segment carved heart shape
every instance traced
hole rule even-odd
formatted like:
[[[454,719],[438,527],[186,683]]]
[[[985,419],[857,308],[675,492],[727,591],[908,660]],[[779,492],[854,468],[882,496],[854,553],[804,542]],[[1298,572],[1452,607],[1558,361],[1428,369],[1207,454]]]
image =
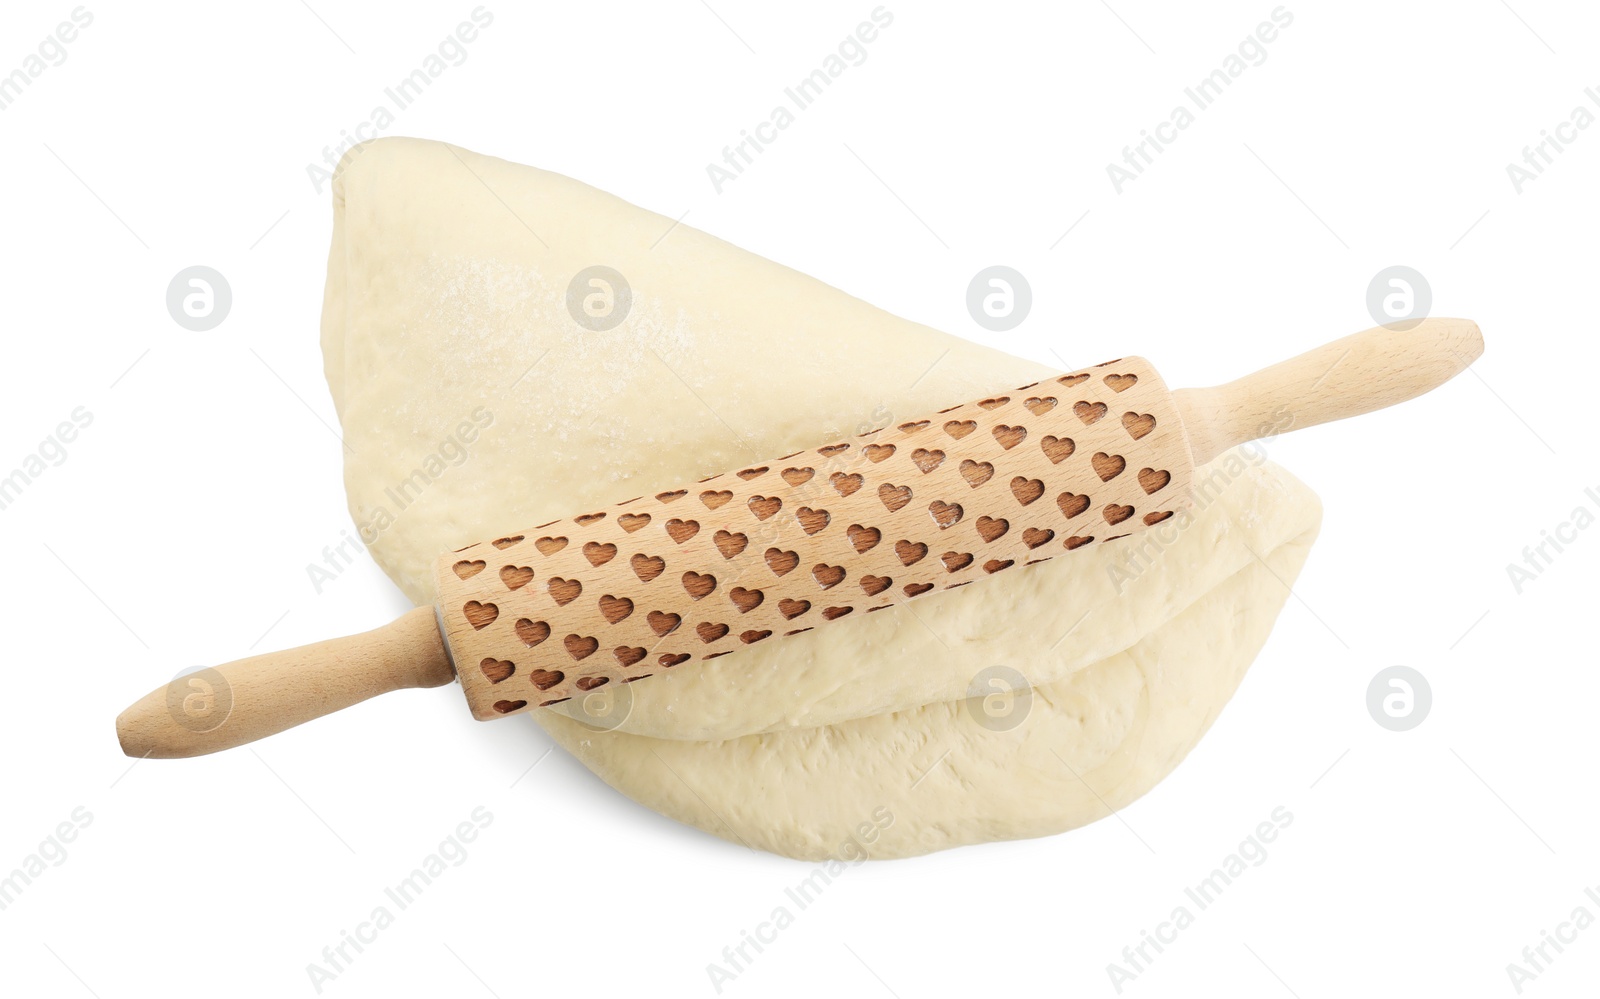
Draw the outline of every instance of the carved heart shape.
[[[739,636],[742,643],[747,644],[752,644],[771,636],[772,632],[769,630],[749,630],[744,632]]]
[[[647,616],[647,621],[653,632],[658,636],[664,637],[677,629],[681,623],[681,616],[675,613],[656,611],[651,611]]]
[[[1138,481],[1146,494],[1153,494],[1168,485],[1172,479],[1170,473],[1164,470],[1157,470],[1147,467],[1141,469],[1138,474]]]
[[[799,560],[798,553],[793,551],[785,551],[775,548],[769,548],[765,553],[765,561],[774,574],[781,577],[797,567]]]
[[[847,531],[848,538],[858,553],[865,553],[878,545],[881,540],[881,533],[877,528],[867,527],[857,524],[852,524]]]
[[[910,422],[900,424],[898,429],[908,435],[919,431],[928,427],[930,423],[929,419],[920,421]]]
[[[919,448],[912,452],[912,461],[924,474],[932,472],[940,466],[946,458],[946,454],[942,450]]]
[[[1165,520],[1173,516],[1172,511],[1163,511],[1145,515],[1142,519],[1147,526],[1152,526]]]
[[[1011,490],[1020,505],[1026,506],[1037,500],[1043,495],[1045,487],[1041,480],[1017,476],[1012,479],[1010,485]]]
[[[689,660],[692,657],[686,653],[680,653],[676,654],[664,654],[658,658],[658,662],[662,667],[669,668],[680,664]]]
[[[463,560],[455,563],[451,568],[462,580],[470,578],[483,570],[486,566],[486,562],[482,560],[471,561]]]
[[[581,526],[589,526],[602,520],[606,517],[606,512],[596,512],[575,517],[574,522]]]
[[[833,457],[843,453],[849,449],[850,445],[847,443],[841,443],[822,447],[817,449],[818,453],[826,457]]]
[[[1134,512],[1134,508],[1130,505],[1108,504],[1103,511],[1103,515],[1108,524],[1115,525],[1128,519]]]
[[[683,585],[686,591],[693,599],[698,600],[703,598],[715,590],[717,582],[714,576],[710,574],[702,574],[691,570],[684,573],[682,580]]]
[[[1104,452],[1097,452],[1091,459],[1092,467],[1102,481],[1108,481],[1121,473],[1126,468],[1126,461],[1122,456],[1109,455]]]
[[[1120,393],[1137,384],[1139,378],[1134,374],[1108,374],[1103,380],[1105,384],[1115,392]]]
[[[829,512],[825,510],[818,510],[803,506],[796,512],[796,517],[806,534],[814,535],[826,528],[831,520]]]
[[[762,591],[740,587],[735,587],[729,593],[730,600],[737,606],[741,613],[747,613],[759,606],[764,601],[764,595]]]
[[[989,575],[1010,567],[1014,564],[1014,560],[990,560],[984,564],[983,569]]]
[[[941,530],[949,528],[959,521],[963,515],[963,508],[958,504],[950,504],[938,499],[929,504],[930,515]]]
[[[822,615],[825,620],[831,621],[849,614],[853,611],[853,607],[847,606],[839,607],[835,606],[826,608],[822,611]]]
[[[946,552],[940,557],[949,572],[953,573],[965,568],[973,562],[973,556],[969,553]]]
[[[648,653],[647,649],[640,647],[619,646],[612,651],[614,656],[621,666],[627,667],[642,661]]]
[[[1155,418],[1151,415],[1128,412],[1123,415],[1122,424],[1133,439],[1140,439],[1148,435],[1157,426]]]
[[[781,477],[792,486],[799,486],[810,480],[815,474],[814,469],[810,467],[793,467],[782,470]]]
[[[524,536],[518,535],[516,536],[504,537],[494,540],[491,544],[499,550],[503,550],[512,546],[524,540]],[[565,538],[559,540],[565,543]]]
[[[1030,550],[1038,548],[1053,539],[1055,533],[1051,530],[1029,527],[1023,533],[1023,539],[1025,544]]]
[[[950,437],[960,440],[976,430],[977,425],[975,421],[957,421],[953,420],[945,423],[943,428]]]
[[[1057,503],[1063,514],[1070,519],[1082,514],[1089,508],[1091,501],[1087,495],[1077,494],[1070,492],[1064,492],[1058,498]]]
[[[891,577],[878,576],[869,574],[862,577],[860,581],[861,588],[870,596],[875,596],[881,593],[892,585],[893,581]]]
[[[666,491],[656,494],[656,499],[664,504],[673,502],[687,495],[687,490],[681,489],[678,490]]]
[[[732,492],[726,490],[722,491],[708,490],[700,493],[700,498],[704,506],[713,510],[721,507],[731,500],[733,496]]]
[[[575,660],[581,660],[593,654],[598,648],[599,644],[596,638],[570,634],[564,638],[563,642],[567,652]]]
[[[546,622],[522,618],[517,621],[514,627],[515,632],[520,640],[528,647],[534,647],[541,643],[549,637],[551,629]]]
[[[934,588],[933,584],[925,583],[916,583],[906,585],[903,589],[907,596],[913,598],[929,591]]]
[[[697,534],[700,528],[699,522],[691,520],[684,520],[675,518],[668,521],[665,526],[666,531],[676,543],[682,544]]]
[[[891,512],[895,512],[906,506],[912,498],[912,490],[908,487],[885,483],[879,487],[878,494],[885,507]]]
[[[1002,424],[993,428],[992,434],[1005,450],[1010,450],[1022,442],[1027,436],[1027,428],[1020,426],[1010,426]]]
[[[992,542],[999,537],[1003,536],[1009,529],[1009,522],[1003,519],[992,518],[987,516],[981,516],[976,523],[976,529],[985,542]]]
[[[529,675],[530,682],[539,690],[547,690],[563,682],[565,678],[564,673],[558,670],[535,669]]]
[[[619,515],[618,522],[625,532],[631,533],[635,532],[649,524],[651,520],[651,515],[642,513],[636,514],[629,514]]]
[[[1084,373],[1063,376],[1057,379],[1057,382],[1067,387],[1073,387],[1089,379],[1090,375]]]
[[[526,585],[534,579],[534,571],[529,567],[521,567],[509,565],[500,568],[499,575],[505,585],[511,590],[516,590]]]
[[[714,536],[714,543],[725,559],[731,559],[744,551],[748,544],[748,537],[741,533],[735,533],[724,530],[718,530]]]
[[[896,543],[895,550],[903,564],[909,566],[925,558],[929,547],[924,543],[903,540]]]
[[[825,564],[819,564],[813,567],[812,575],[822,588],[826,590],[842,582],[846,577],[846,570],[841,566],[832,566]]]
[[[603,676],[587,676],[578,678],[575,682],[575,686],[582,691],[587,691],[592,690],[609,683],[610,678]]]
[[[611,561],[616,555],[618,550],[616,545],[607,543],[587,542],[583,547],[583,553],[592,566],[599,567]]]
[[[1042,416],[1054,409],[1059,401],[1053,397],[1032,397],[1024,401],[1024,406],[1037,416]]]
[[[811,606],[810,601],[785,598],[778,603],[779,611],[786,620],[791,620],[807,612]]]
[[[498,616],[498,606],[492,603],[481,603],[475,600],[470,600],[463,606],[463,614],[475,630],[480,630],[494,621]]]
[[[865,447],[863,451],[865,457],[874,463],[880,463],[893,455],[897,449],[891,444],[872,444]]]
[[[986,399],[976,403],[981,408],[991,411],[1004,405],[1010,401],[1009,397],[1002,396]]]
[[[735,473],[741,480],[749,481],[762,475],[769,471],[769,466],[762,466],[753,468],[748,468]]]
[[[696,626],[696,632],[703,642],[708,644],[721,639],[727,635],[730,629],[727,625],[718,623],[704,622]]]
[[[514,664],[508,660],[498,660],[492,657],[482,659],[480,668],[484,675],[492,684],[496,684],[512,676],[515,670]]]
[[[757,495],[750,498],[748,502],[748,507],[757,518],[764,521],[778,512],[782,506],[782,499],[775,497],[769,497]]]
[[[1094,536],[1073,536],[1066,539],[1063,546],[1070,551],[1088,544],[1095,540]]]
[[[563,606],[571,602],[582,593],[582,583],[577,580],[568,580],[561,577],[552,577],[546,584],[547,590],[557,604]]]
[[[1075,449],[1075,442],[1069,438],[1059,438],[1053,435],[1046,435],[1041,441],[1041,447],[1044,453],[1053,464],[1058,464],[1074,453]]]
[[[611,624],[615,624],[631,615],[634,609],[634,605],[631,599],[606,594],[599,599],[599,608],[604,618]]]
[[[566,547],[569,540],[565,537],[547,537],[538,538],[535,542],[535,546],[542,555],[549,556],[553,555]]]
[[[661,575],[665,568],[665,560],[661,557],[642,554],[635,554],[630,560],[633,570],[642,582],[649,582]]]
[[[848,474],[841,472],[836,472],[829,476],[829,482],[842,497],[846,497],[858,491],[864,483],[864,477],[859,474]]]
[[[1074,413],[1086,426],[1097,422],[1105,416],[1108,410],[1107,404],[1101,403],[1095,403],[1091,404],[1085,401],[1080,401],[1074,405]]]
[[[969,459],[964,459],[959,466],[960,472],[971,488],[977,488],[991,479],[994,474],[994,466],[988,462],[979,462]]]

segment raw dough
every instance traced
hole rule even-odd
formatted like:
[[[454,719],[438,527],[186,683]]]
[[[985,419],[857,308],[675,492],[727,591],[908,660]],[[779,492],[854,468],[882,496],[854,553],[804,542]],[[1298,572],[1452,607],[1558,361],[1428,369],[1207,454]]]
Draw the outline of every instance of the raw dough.
[[[354,149],[340,167],[323,327],[326,371],[348,442],[346,480],[352,514],[376,560],[417,603],[431,602],[435,556],[473,541],[853,434],[1051,373],[1050,369],[899,319],[817,281],[567,178],[432,142],[385,138]],[[1175,766],[1210,725],[1265,639],[1318,529],[1321,508],[1311,491],[1252,451],[1235,451],[1200,472],[1210,489],[1192,523],[1036,565],[995,584],[966,587],[636,683],[618,729],[600,732],[549,709],[534,714],[553,736],[613,786],[650,807],[723,837],[795,857],[912,855],[964,843],[1056,833],[1095,820],[1143,794]],[[632,292],[627,319],[606,332],[582,328],[567,308],[569,282],[594,264],[620,271]],[[1008,702],[1022,724],[996,723],[968,692],[982,669],[1015,668],[1034,686],[1029,698]]]

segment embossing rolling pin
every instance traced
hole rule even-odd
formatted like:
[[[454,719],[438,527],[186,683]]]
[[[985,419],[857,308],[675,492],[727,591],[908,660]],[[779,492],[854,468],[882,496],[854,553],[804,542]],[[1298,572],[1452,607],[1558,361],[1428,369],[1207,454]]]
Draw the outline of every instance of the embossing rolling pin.
[[[1025,566],[1156,526],[1189,506],[1195,468],[1238,443],[1383,408],[1427,392],[1465,369],[1483,350],[1474,322],[1431,318],[1407,331],[1369,329],[1225,385],[1170,392],[1147,361],[1126,358],[994,394],[850,439],[834,441],[469,546],[439,558],[437,607],[417,608],[378,630],[223,665],[163,686],[132,705],[116,721],[121,746],[130,757],[187,757],[241,745],[393,689],[440,686],[458,677],[475,718],[490,719],[579,698],[608,684],[632,683],[847,618],[880,611],[933,592],[1027,571]]]

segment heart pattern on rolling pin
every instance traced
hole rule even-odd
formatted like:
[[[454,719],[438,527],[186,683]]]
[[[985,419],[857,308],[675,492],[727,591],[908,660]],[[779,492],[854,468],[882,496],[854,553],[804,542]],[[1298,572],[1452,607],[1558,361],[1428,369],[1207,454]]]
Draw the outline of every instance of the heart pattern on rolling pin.
[[[869,618],[900,603],[1024,567],[1168,521],[1185,503],[1193,476],[1179,420],[1159,376],[1137,357],[1042,380],[914,420],[886,420],[880,428],[795,449],[780,457],[642,496],[460,550],[441,560],[436,575],[444,624],[456,662],[479,664],[462,672],[461,682],[478,717],[495,717],[648,678],[652,669],[678,669],[783,635],[802,635],[821,622]]]

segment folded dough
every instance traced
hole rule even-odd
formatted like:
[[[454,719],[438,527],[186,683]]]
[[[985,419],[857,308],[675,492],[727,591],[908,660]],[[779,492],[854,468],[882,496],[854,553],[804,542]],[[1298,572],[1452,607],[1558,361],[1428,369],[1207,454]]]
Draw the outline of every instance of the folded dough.
[[[349,507],[375,560],[418,603],[432,602],[432,562],[441,551],[887,424],[1050,374],[1052,370],[894,317],[822,283],[570,179],[430,141],[383,138],[351,150],[339,170],[322,337],[328,381],[345,431]],[[1316,534],[1321,510],[1314,493],[1249,450],[1231,452],[1201,471],[1198,512],[1148,533],[1039,564],[995,582],[953,590],[632,684],[623,722],[604,732],[550,709],[534,714],[543,727],[610,784],[641,803],[717,835],[794,857],[907,856],[965,843],[1050,834],[1096,820],[1146,792],[1182,759],[1221,709],[1264,641]],[[625,320],[609,330],[590,330],[568,310],[568,285],[597,264],[621,274],[632,296]],[[983,669],[1016,669],[1032,684],[1031,696],[1008,703],[1021,724],[995,724],[968,695]]]

